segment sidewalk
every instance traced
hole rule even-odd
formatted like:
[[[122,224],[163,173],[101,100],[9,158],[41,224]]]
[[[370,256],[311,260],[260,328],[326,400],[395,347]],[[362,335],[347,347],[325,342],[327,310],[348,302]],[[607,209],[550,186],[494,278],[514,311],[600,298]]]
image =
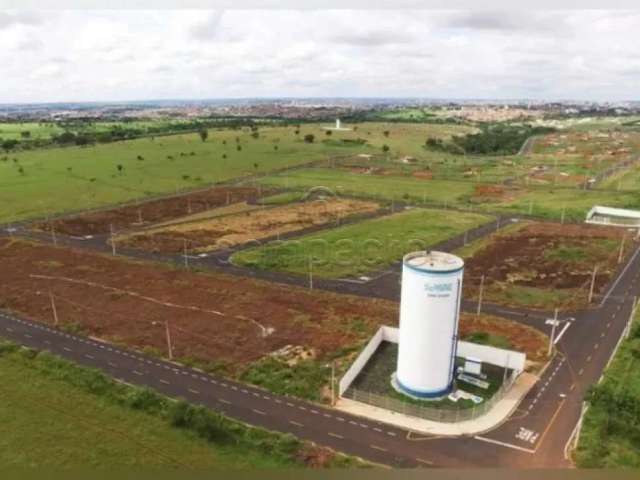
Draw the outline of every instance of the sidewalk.
[[[350,414],[355,415],[382,422],[415,432],[432,435],[447,436],[476,435],[495,428],[508,418],[538,379],[538,376],[528,373],[522,373],[517,379],[511,389],[489,412],[475,419],[456,423],[444,423],[427,420],[387,410],[341,397],[336,403],[335,408]]]

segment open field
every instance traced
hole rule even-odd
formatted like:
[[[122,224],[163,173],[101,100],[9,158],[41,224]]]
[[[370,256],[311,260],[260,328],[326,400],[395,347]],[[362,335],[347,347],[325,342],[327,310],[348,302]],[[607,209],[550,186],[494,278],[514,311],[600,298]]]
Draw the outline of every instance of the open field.
[[[353,215],[374,213],[379,209],[379,205],[372,202],[344,199],[331,199],[327,200],[313,200],[255,210],[192,222],[178,224],[162,228],[152,228],[143,232],[116,237],[115,241],[120,245],[156,252],[171,253],[179,253],[184,251],[185,243],[190,252],[200,253],[227,248],[251,242],[258,242],[265,238],[284,234],[303,229],[337,222],[341,219]]]
[[[608,191],[545,187],[511,187],[495,186],[468,181],[433,180],[416,178],[411,176],[396,176],[374,175],[322,168],[310,168],[266,177],[260,180],[263,185],[301,190],[320,185],[331,189],[338,193],[389,201],[407,201],[419,204],[423,202],[433,206],[449,206],[509,214],[529,214],[559,221],[564,213],[565,220],[582,221],[590,209],[595,205],[603,205],[624,208],[640,208],[640,193],[632,191],[609,192]]]
[[[303,467],[347,467],[364,466],[360,461],[282,434],[245,426],[205,407],[190,405],[181,400],[172,400],[152,390],[118,382],[100,371],[81,366],[52,354],[25,348],[0,339],[0,376],[3,386],[3,400],[0,410],[4,433],[0,441],[0,460],[5,468],[102,469],[132,468],[157,470],[190,469],[229,469]]]
[[[202,274],[96,254],[17,241],[2,240],[0,244],[0,263],[3,273],[0,283],[1,306],[42,322],[53,323],[49,291],[54,295],[59,319],[64,327],[160,354],[166,354],[165,321],[169,321],[175,357],[196,362],[204,367],[237,376],[252,363],[268,356],[288,345],[303,346],[319,362],[365,340],[379,325],[392,323],[396,316],[396,306],[389,302],[365,299],[293,287],[286,288],[266,282],[220,274]],[[310,390],[307,395],[318,395]]]
[[[24,138],[27,134],[22,132],[28,132],[28,138],[31,139],[47,139],[54,135],[62,134],[65,130],[58,125],[51,123],[21,122],[0,122],[0,144],[2,140],[19,140]]]
[[[57,233],[75,236],[93,235],[110,233],[112,227],[114,232],[147,226],[209,211],[218,207],[244,201],[255,201],[258,195],[258,190],[251,187],[217,187],[206,190],[199,191],[177,196],[148,201],[138,204],[134,204],[67,217],[45,222],[35,223],[34,228],[50,231],[52,226]]]
[[[630,337],[622,343],[613,361],[605,372],[602,382],[594,387],[588,398],[590,406],[585,415],[575,458],[578,466],[582,468],[640,468],[640,435],[638,411],[640,403],[640,378],[638,374],[640,367],[640,327],[638,323],[639,315],[636,315]]]
[[[380,270],[401,259],[405,253],[416,250],[424,250],[442,241],[490,221],[492,217],[470,213],[456,213],[452,215],[449,211],[420,208],[406,211],[289,240],[275,241],[263,246],[241,251],[233,255],[232,262],[249,267],[303,274],[308,273],[311,260],[314,275],[331,278],[362,275]]]
[[[173,428],[163,419],[109,401],[48,375],[41,366],[16,354],[0,355],[0,380],[2,387],[0,418],[3,433],[0,439],[0,464],[5,468],[87,468],[112,469],[116,467],[157,468],[261,468],[290,466],[279,458],[247,448],[211,444],[191,433]]]
[[[457,202],[462,202],[464,198],[473,192],[474,186],[473,182],[464,182],[420,179],[412,177],[380,176],[323,168],[309,168],[266,177],[259,181],[264,185],[303,190],[318,186],[329,188],[338,194],[349,194],[386,200],[410,200],[414,202],[420,202],[424,200],[430,203],[437,203],[442,205],[445,201],[452,205]]]
[[[531,308],[550,310],[556,307],[562,309],[573,309],[587,306],[588,293],[594,267],[598,266],[594,292],[598,296],[611,279],[618,266],[618,257],[622,239],[626,232],[619,229],[585,225],[562,225],[531,223],[512,227],[508,230],[494,234],[488,239],[482,239],[462,249],[458,253],[466,259],[464,293],[466,299],[478,298],[481,276],[485,275],[483,299],[489,302]],[[633,240],[627,235],[624,257],[633,250]]]
[[[393,156],[416,154],[431,155],[421,147],[428,136],[439,138],[462,132],[467,128],[448,125],[415,125],[369,123],[359,125],[355,131],[335,132],[328,137],[320,124],[304,124],[299,127],[261,127],[255,132],[248,128],[237,129],[211,129],[207,141],[203,142],[196,133],[145,138],[84,147],[50,148],[31,151],[17,151],[0,155],[0,223],[77,209],[79,205],[85,208],[107,205],[155,194],[173,192],[177,189],[192,188],[249,175],[262,174],[278,169],[326,159],[331,156],[361,153],[380,153],[383,145],[389,145]],[[310,134],[315,136],[313,143],[306,142],[303,137]]]

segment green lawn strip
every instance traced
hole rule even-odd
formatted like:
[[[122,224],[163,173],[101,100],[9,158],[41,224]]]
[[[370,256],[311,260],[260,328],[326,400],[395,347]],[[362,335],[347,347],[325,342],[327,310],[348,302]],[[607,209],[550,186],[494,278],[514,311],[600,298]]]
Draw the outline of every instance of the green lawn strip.
[[[392,201],[411,200],[417,203],[425,200],[430,203],[443,204],[446,200],[450,205],[473,192],[474,184],[470,182],[461,182],[441,180],[423,180],[410,177],[390,177],[353,173],[349,171],[320,168],[308,168],[266,177],[260,180],[263,184],[287,188],[308,189],[321,186],[328,188],[338,194],[349,194]]]
[[[0,420],[4,427],[0,442],[0,463],[5,466],[70,468],[79,467],[113,468],[119,466],[168,468],[278,468],[303,466],[298,456],[306,446],[294,437],[245,426],[203,407],[192,406],[182,401],[173,401],[148,389],[117,383],[98,371],[78,366],[48,353],[21,348],[9,342],[1,342],[0,347],[0,380],[3,384]],[[333,464],[351,464],[353,460],[338,455]]]
[[[418,208],[317,233],[290,240],[275,241],[265,245],[236,253],[232,258],[233,263],[249,267],[303,274],[308,273],[310,261],[314,275],[330,278],[360,275],[377,271],[401,259],[403,255],[411,251],[427,249],[431,246],[491,220],[488,216],[469,213],[452,213],[448,211]]]
[[[603,381],[592,388],[587,397],[590,406],[585,415],[575,458],[578,466],[582,468],[640,468],[640,374],[640,326],[638,322],[639,315],[636,315],[632,332],[629,338],[622,343],[613,361],[605,372]]]

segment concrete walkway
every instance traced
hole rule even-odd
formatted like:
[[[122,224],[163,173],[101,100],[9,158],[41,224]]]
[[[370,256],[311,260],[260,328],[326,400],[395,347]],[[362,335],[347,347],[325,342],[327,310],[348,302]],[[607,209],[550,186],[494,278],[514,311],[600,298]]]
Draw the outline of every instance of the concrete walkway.
[[[336,404],[335,408],[344,412],[389,424],[414,432],[432,435],[449,436],[476,435],[494,429],[508,418],[538,379],[538,376],[528,373],[522,373],[516,380],[513,386],[505,396],[495,404],[491,410],[475,419],[456,423],[447,423],[428,420],[395,412],[341,397]]]

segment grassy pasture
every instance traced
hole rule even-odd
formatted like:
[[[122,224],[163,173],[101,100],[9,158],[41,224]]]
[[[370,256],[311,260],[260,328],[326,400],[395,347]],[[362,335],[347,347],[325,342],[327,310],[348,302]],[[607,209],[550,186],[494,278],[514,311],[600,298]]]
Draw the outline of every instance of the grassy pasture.
[[[163,418],[115,403],[107,397],[90,393],[58,377],[64,368],[57,367],[59,373],[51,373],[51,367],[36,359],[28,359],[17,353],[0,355],[0,379],[2,390],[0,406],[0,422],[3,426],[0,441],[0,463],[3,467],[26,468],[54,468],[59,469],[82,468],[112,469],[118,467],[161,469],[190,468],[282,468],[295,464],[272,455],[239,445],[214,445],[197,436],[192,432],[171,427]]]
[[[242,251],[235,254],[231,260],[235,263],[262,269],[283,271],[302,274],[308,273],[310,261],[315,275],[323,277],[333,278],[362,275],[379,270],[402,258],[405,253],[416,250],[423,250],[433,245],[491,220],[489,216],[467,213],[457,213],[453,215],[449,211],[429,209],[415,209],[388,216],[341,227],[291,240],[275,241],[263,246]]]
[[[578,466],[582,468],[640,468],[640,434],[638,412],[640,401],[640,377],[638,373],[640,366],[640,328],[637,314],[630,337],[622,343],[613,361],[605,372],[603,381],[593,388],[590,395],[590,406],[585,415],[577,449],[574,456]]]
[[[393,155],[410,154],[423,151],[422,145],[427,136],[445,137],[455,132],[458,127],[446,125],[416,125],[369,123],[359,125],[357,130],[335,133],[328,137],[320,124],[303,124],[296,135],[296,126],[259,128],[259,138],[254,138],[250,129],[232,130],[211,129],[207,142],[202,142],[197,134],[185,134],[148,138],[83,147],[52,148],[30,151],[0,153],[0,222],[13,221],[30,217],[116,203],[155,194],[170,193],[177,189],[192,188],[248,175],[261,174],[282,168],[325,159],[335,155],[350,155],[360,153],[379,153],[383,144],[391,145]],[[342,143],[343,139],[365,138],[367,144]],[[314,143],[306,143],[303,139],[306,134],[314,134]],[[389,131],[389,138],[385,137],[384,131]]]

